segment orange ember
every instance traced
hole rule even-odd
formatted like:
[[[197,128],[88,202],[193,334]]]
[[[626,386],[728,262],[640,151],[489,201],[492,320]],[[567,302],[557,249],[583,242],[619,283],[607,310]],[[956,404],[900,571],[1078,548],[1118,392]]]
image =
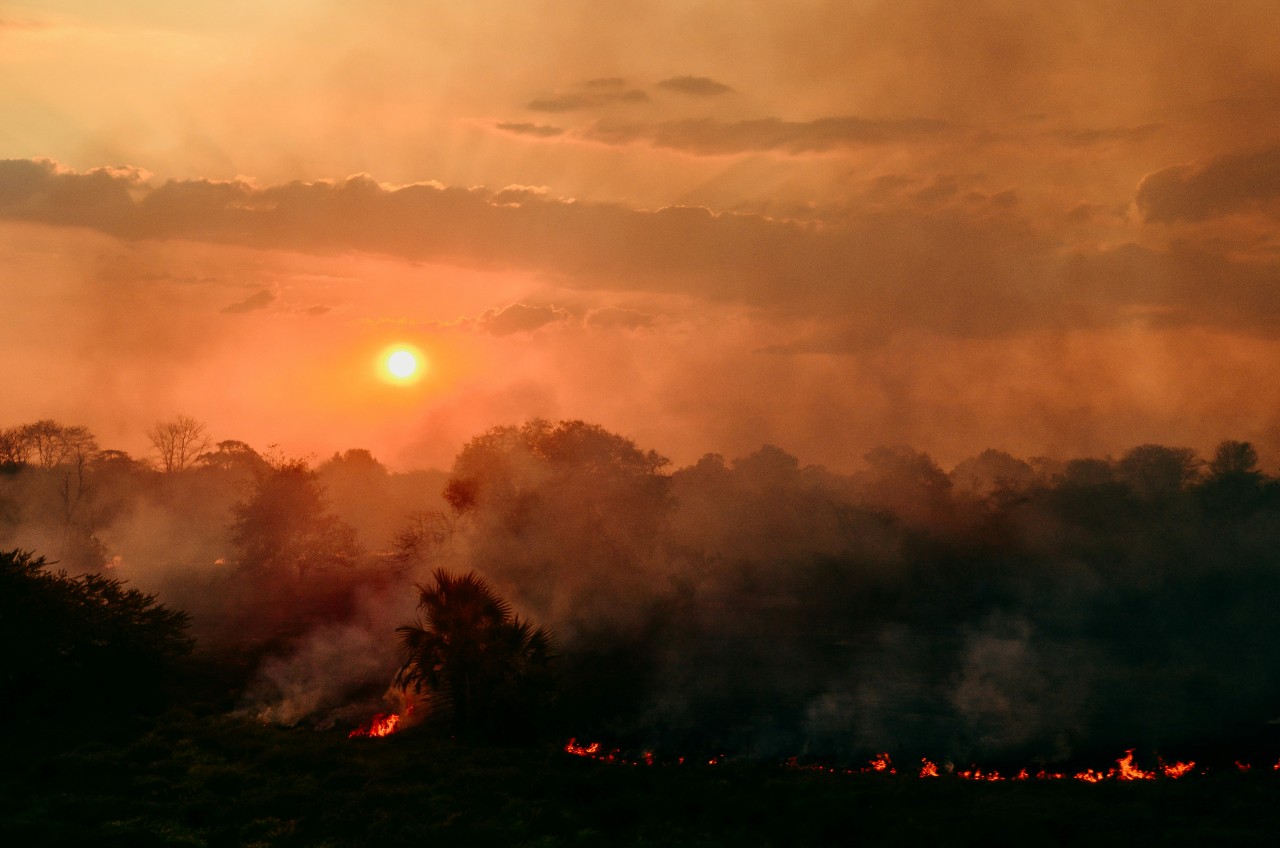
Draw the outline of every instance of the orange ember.
[[[576,738],[572,738],[564,745],[563,750],[569,754],[610,764],[616,764],[636,766],[641,765],[654,766],[654,755],[652,751],[646,751],[641,754],[639,759],[631,759],[625,756],[621,750],[616,748],[605,750],[599,741],[584,745],[577,744]],[[681,757],[680,764],[685,761]]]
[[[937,765],[926,759],[922,759],[922,765],[918,776],[922,778],[931,777],[938,777],[939,775]]]
[[[396,731],[401,721],[401,716],[393,713],[379,713],[374,716],[367,725],[354,729],[348,734],[348,738],[366,737],[371,738],[388,736]]]
[[[996,782],[1006,780],[998,771],[983,772],[980,768],[974,767],[970,769],[957,772],[957,776],[962,779],[976,781]]]

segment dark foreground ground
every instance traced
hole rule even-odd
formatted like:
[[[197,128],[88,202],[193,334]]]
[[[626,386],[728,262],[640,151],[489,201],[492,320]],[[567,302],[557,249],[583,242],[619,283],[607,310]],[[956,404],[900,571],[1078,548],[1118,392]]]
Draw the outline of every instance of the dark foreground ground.
[[[154,726],[76,742],[56,729],[9,727],[0,772],[0,845],[164,846],[534,846],[973,845],[1256,844],[1274,844],[1280,832],[1280,774],[1260,769],[1138,784],[1061,782],[976,784],[945,777],[934,780],[878,775],[831,775],[761,764],[620,766],[573,757],[555,748],[467,748],[409,731],[382,739],[347,740],[345,733],[271,729],[230,719],[170,718]]]

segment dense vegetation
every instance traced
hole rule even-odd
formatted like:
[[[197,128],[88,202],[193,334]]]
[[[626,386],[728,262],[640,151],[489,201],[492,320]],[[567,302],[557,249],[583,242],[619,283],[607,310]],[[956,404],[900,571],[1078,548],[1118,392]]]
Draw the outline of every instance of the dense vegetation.
[[[945,472],[925,454],[903,447],[872,450],[856,474],[833,474],[770,446],[730,462],[713,454],[684,469],[593,424],[536,422],[490,430],[465,445],[450,474],[392,473],[361,449],[313,465],[229,440],[210,445],[197,421],[180,419],[154,428],[155,463],[98,447],[88,430],[47,421],[0,431],[0,551],[0,608],[6,721],[41,728],[38,739],[8,739],[15,763],[0,819],[21,844],[70,840],[127,844],[363,844],[432,838],[459,844],[821,844],[848,835],[964,841],[1007,820],[1070,840],[1136,834],[1168,822],[1222,831],[1229,808],[1242,835],[1273,824],[1258,799],[1275,788],[1266,776],[1222,774],[1175,787],[966,786],[844,780],[779,769],[786,757],[847,764],[887,748],[900,760],[1101,765],[1132,746],[1143,756],[1276,762],[1280,691],[1280,485],[1246,442],[1224,441],[1207,462],[1188,449],[1143,444],[1118,458],[1024,459],[989,450]],[[627,768],[573,761],[558,749],[569,736],[690,755],[729,754],[726,769]],[[422,697],[410,729],[385,740],[348,741],[345,733],[377,711],[404,708],[399,688]],[[1105,832],[1101,809],[1120,803],[1136,824]],[[23,551],[51,552],[56,565]]]
[[[182,662],[192,649],[186,614],[166,608],[151,596],[123,586],[120,581],[94,573],[72,576],[48,571],[45,561],[22,551],[0,552],[0,682],[0,718],[7,723],[28,721],[34,725],[74,717],[79,721],[109,720],[163,707],[175,694],[172,687],[182,677]]]

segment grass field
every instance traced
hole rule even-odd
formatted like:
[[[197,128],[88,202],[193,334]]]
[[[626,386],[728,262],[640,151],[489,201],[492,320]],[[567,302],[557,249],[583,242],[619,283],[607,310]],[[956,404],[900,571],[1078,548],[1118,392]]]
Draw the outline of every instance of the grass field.
[[[266,728],[235,718],[168,717],[150,726],[74,740],[61,731],[9,728],[0,796],[0,844],[12,846],[472,846],[959,845],[1270,844],[1280,832],[1280,776],[1264,769],[1245,774],[1228,771],[1176,780],[1088,785],[1076,781],[978,784],[945,777],[929,781],[906,775],[832,775],[759,763],[635,766],[611,765],[568,755],[557,747],[501,748],[467,747],[409,730],[383,739],[346,739],[346,733]]]

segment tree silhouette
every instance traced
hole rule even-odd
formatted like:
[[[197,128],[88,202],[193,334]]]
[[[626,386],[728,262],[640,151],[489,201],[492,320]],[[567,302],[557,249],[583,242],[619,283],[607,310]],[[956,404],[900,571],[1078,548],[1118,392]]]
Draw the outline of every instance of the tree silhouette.
[[[11,719],[20,716],[79,714],[112,715],[158,706],[177,664],[192,650],[188,615],[156,603],[155,596],[126,588],[122,582],[94,573],[73,576],[49,571],[45,559],[21,550],[0,552],[0,718]]]
[[[562,421],[554,425],[544,419],[534,419],[520,426],[498,426],[470,440],[459,453],[443,496],[459,516],[485,506],[496,507],[510,513],[518,513],[530,492],[549,482],[559,488],[571,478],[593,490],[595,499],[603,497],[611,490],[625,493],[627,497],[661,501],[665,494],[666,479],[660,472],[670,461],[653,451],[642,451],[630,440],[583,421]]]
[[[78,425],[66,426],[49,419],[43,419],[30,424],[23,425],[12,434],[19,445],[17,456],[22,462],[32,457],[40,468],[51,469],[71,461],[81,461],[96,452],[98,448],[95,438],[87,428]]]
[[[180,472],[194,464],[197,459],[211,444],[206,432],[206,425],[189,416],[181,415],[170,421],[158,422],[145,433],[159,456],[161,470],[167,473]]]
[[[304,460],[284,460],[265,464],[255,476],[247,498],[234,505],[230,537],[238,549],[241,565],[251,570],[281,574],[295,573],[300,578],[313,571],[352,566],[359,556],[354,530],[329,510],[322,487]]]
[[[22,425],[0,429],[0,466],[8,466],[12,467],[25,465],[29,461],[32,450],[32,445],[25,425]]]
[[[1184,489],[1198,478],[1202,464],[1192,449],[1171,447],[1153,444],[1144,444],[1129,450],[1115,465],[1118,477],[1140,497],[1147,500],[1157,500],[1173,496]]]
[[[536,628],[513,614],[509,604],[497,594],[489,583],[473,571],[459,575],[437,568],[431,585],[419,585],[422,620],[397,628],[405,658],[396,678],[397,685],[428,696],[458,736],[503,736],[532,726],[549,693],[552,636],[546,628]]]
[[[1264,475],[1258,469],[1258,453],[1251,443],[1243,441],[1225,440],[1217,446],[1213,460],[1209,463],[1208,474],[1199,487],[1198,494],[1199,500],[1210,513],[1220,516],[1229,515],[1240,516],[1262,506],[1267,500],[1267,488]]]
[[[1214,478],[1223,478],[1235,476],[1257,479],[1262,475],[1257,471],[1258,459],[1257,451],[1250,442],[1245,441],[1225,440],[1217,446],[1214,458],[1209,465],[1210,475]]]

